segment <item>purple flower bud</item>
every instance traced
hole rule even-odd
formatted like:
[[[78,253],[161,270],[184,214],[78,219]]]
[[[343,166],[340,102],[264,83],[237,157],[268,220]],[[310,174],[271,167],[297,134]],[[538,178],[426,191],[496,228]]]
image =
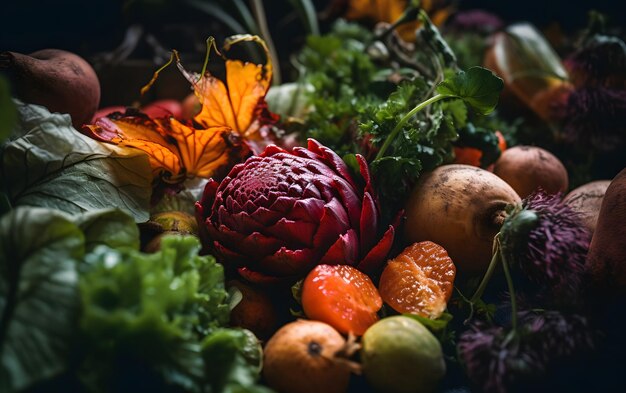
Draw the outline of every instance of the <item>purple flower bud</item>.
[[[531,195],[523,201],[523,210],[511,215],[502,227],[502,243],[508,262],[519,267],[527,280],[539,287],[540,293],[548,296],[557,303],[568,302],[577,294],[584,271],[585,258],[591,239],[590,233],[582,224],[580,215],[563,202],[560,194],[549,195],[541,191]],[[529,221],[528,216],[534,216],[534,220]]]
[[[570,74],[570,78],[576,87],[580,87],[584,86],[589,87],[605,87],[622,89],[626,87],[626,45],[620,38],[611,36],[596,35],[591,39],[581,48],[568,57],[564,62]]]
[[[626,122],[626,90],[613,89],[602,87],[582,87],[573,91],[569,96],[563,112],[562,130],[565,141],[573,144],[589,146],[596,150],[605,152],[612,151],[618,152],[626,147],[626,136],[624,130]]]
[[[585,316],[574,314],[565,314],[555,311],[534,312],[526,311],[518,314],[520,324],[517,330],[510,330],[497,326],[486,326],[482,324],[475,324],[461,334],[457,347],[460,359],[463,363],[469,379],[487,393],[499,393],[519,391],[526,391],[541,384],[543,378],[548,378],[551,371],[562,359],[586,353],[595,347],[596,336]]]

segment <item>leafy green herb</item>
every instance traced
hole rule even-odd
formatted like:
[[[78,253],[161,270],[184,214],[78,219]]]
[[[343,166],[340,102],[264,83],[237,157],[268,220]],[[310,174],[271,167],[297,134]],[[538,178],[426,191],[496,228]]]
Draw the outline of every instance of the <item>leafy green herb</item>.
[[[450,47],[447,42],[442,36],[439,31],[434,25],[424,10],[420,10],[419,15],[419,19],[423,26],[419,31],[422,38],[431,48],[435,53],[440,54],[443,60],[443,65],[446,67],[455,67],[457,59],[455,54]]]
[[[391,94],[386,102],[377,107],[370,108],[367,117],[359,129],[363,138],[369,137],[373,146],[381,146],[371,164],[379,193],[384,201],[383,211],[387,210],[386,215],[392,214],[400,208],[410,188],[415,182],[423,170],[430,170],[450,159],[452,152],[452,142],[458,137],[457,130],[465,125],[468,116],[465,103],[480,113],[490,113],[495,107],[504,82],[490,71],[479,67],[473,67],[466,73],[462,71],[449,76],[436,87],[438,94],[428,97],[431,93],[432,89],[424,79],[419,78],[400,84],[396,92]],[[449,101],[440,103],[444,99]]]
[[[418,113],[428,106],[443,99],[450,98],[457,98],[461,99],[476,111],[482,114],[487,114],[494,110],[498,100],[499,94],[503,87],[503,81],[488,70],[481,67],[473,67],[466,73],[461,71],[452,76],[445,79],[438,85],[436,89],[439,94],[433,96],[418,104],[400,118],[385,140],[376,157],[378,159],[383,157],[387,149],[402,130],[404,125]]]
[[[481,114],[486,115],[492,112],[496,107],[500,93],[504,86],[503,80],[497,76],[491,71],[482,67],[472,67],[466,72],[460,71],[451,77],[448,77],[437,86],[437,91],[443,98],[448,97],[454,97],[462,99],[465,103],[471,106],[474,111]]]
[[[308,87],[301,92],[306,98],[306,104],[297,104],[311,110],[307,112],[304,137],[313,138],[334,150],[341,155],[358,151],[355,145],[356,141],[357,116],[368,108],[381,103],[388,93],[384,92],[382,98],[376,93],[381,90],[375,86],[379,83],[378,68],[367,54],[365,43],[370,41],[372,37],[371,33],[357,25],[344,22],[339,22],[334,25],[331,33],[324,36],[309,36],[305,47],[297,57],[303,74],[299,83]]]
[[[121,207],[131,213],[138,223],[148,220],[152,176],[147,156],[139,151],[100,143],[81,134],[72,128],[69,116],[49,113],[44,107],[17,102],[17,108],[20,116],[14,134],[15,139],[5,143],[0,154],[0,180],[13,206],[25,205],[49,207],[72,213],[79,213],[108,207],[112,205]]]

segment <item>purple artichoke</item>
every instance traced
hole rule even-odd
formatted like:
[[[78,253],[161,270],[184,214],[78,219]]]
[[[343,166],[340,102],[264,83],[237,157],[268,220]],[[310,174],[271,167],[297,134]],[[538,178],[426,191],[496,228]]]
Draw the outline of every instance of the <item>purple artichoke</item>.
[[[292,282],[302,277],[317,264],[351,264],[366,272],[372,272],[382,266],[391,248],[394,237],[394,225],[390,225],[380,238],[379,208],[373,192],[368,167],[364,158],[357,155],[362,183],[357,182],[350,173],[349,169],[336,153],[314,140],[309,140],[308,148],[296,147],[290,152],[273,145],[267,147],[263,153],[235,166],[221,184],[211,180],[206,186],[202,200],[196,204],[197,217],[204,231],[203,241],[210,250],[219,256],[227,267],[235,267],[242,277],[254,282]]]

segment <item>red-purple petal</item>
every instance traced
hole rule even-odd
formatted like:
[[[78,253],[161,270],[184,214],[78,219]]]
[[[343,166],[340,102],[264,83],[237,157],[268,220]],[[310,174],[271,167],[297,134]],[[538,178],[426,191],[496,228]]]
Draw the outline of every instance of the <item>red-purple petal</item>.
[[[372,274],[377,272],[382,267],[385,262],[393,244],[395,230],[393,226],[389,226],[388,230],[386,231],[381,239],[376,246],[372,248],[366,256],[357,266],[358,269],[368,274]]]
[[[237,265],[242,264],[246,264],[249,262],[249,258],[244,255],[238,253],[229,248],[224,246],[218,241],[213,241],[213,248],[217,255],[223,260],[227,260],[231,264]]]
[[[293,208],[289,214],[289,218],[295,220],[313,223],[318,224],[324,213],[324,202],[319,199],[308,198],[304,199],[300,199],[295,202]]]
[[[302,221],[294,221],[286,218],[282,218],[274,225],[266,228],[264,232],[276,238],[283,239],[286,246],[290,248],[309,247],[313,247],[313,240],[318,227],[318,223],[310,223]]]
[[[318,263],[321,264],[327,264],[332,265],[343,264],[354,265],[358,257],[358,237],[355,230],[351,229],[344,234],[339,236],[337,240],[328,250]]]
[[[267,286],[279,284],[295,280],[295,279],[288,277],[278,277],[271,275],[252,270],[247,267],[240,267],[237,271],[241,277],[250,282],[261,285]]]
[[[279,276],[292,276],[306,273],[319,257],[314,249],[303,249],[293,250],[283,247],[275,253],[261,259],[258,264],[259,271],[270,273]]]
[[[360,255],[365,255],[374,245],[376,241],[378,228],[378,213],[372,197],[369,193],[365,193],[362,203],[362,207],[359,224],[360,244]]]
[[[320,221],[319,227],[314,239],[314,246],[323,249],[325,249],[331,245],[336,240],[338,236],[344,233],[350,228],[349,223],[349,219],[342,205],[335,199],[333,199],[326,204],[324,208],[324,213]]]
[[[352,187],[343,179],[335,177],[332,182],[333,188],[338,191],[349,218],[351,227],[356,228],[359,226],[359,221],[361,214],[361,200]]]

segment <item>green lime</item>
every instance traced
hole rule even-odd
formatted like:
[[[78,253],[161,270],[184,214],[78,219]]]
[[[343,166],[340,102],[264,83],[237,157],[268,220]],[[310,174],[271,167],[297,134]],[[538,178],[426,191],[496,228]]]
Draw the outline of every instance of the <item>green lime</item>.
[[[403,316],[392,316],[381,320],[370,327],[362,337],[362,345],[361,356],[364,376],[375,390],[393,393],[403,393],[432,392],[445,374],[446,368],[440,343],[429,330],[416,320]]]

